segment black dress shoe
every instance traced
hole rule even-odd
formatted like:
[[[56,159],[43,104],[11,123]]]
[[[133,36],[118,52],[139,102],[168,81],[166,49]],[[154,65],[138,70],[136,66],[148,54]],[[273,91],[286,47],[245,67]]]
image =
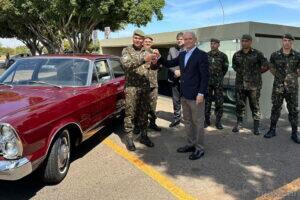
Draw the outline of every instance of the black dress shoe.
[[[270,129],[264,136],[264,138],[268,138],[268,139],[276,136],[276,129]]]
[[[195,160],[199,159],[204,156],[205,153],[204,150],[200,149],[196,149],[189,157],[190,160]]]
[[[178,121],[174,121],[168,126],[171,128],[176,126],[180,124],[180,120]]]
[[[149,126],[149,128],[155,131],[156,131],[160,132],[161,130],[161,128],[156,125],[158,124],[155,123],[151,123],[150,121]]]
[[[125,136],[124,141],[126,147],[128,151],[135,151],[136,149],[136,148],[132,139],[133,138],[128,137],[130,136]]]
[[[291,138],[295,143],[300,144],[300,137],[298,132],[297,131],[293,131],[291,137]]]
[[[186,145],[186,146],[178,148],[177,151],[179,153],[183,153],[194,152],[195,151],[195,147],[194,146],[190,146]]]
[[[140,143],[143,144],[148,147],[154,147],[154,143],[151,141],[147,135],[147,133],[143,132],[145,133],[142,132],[140,140]]]

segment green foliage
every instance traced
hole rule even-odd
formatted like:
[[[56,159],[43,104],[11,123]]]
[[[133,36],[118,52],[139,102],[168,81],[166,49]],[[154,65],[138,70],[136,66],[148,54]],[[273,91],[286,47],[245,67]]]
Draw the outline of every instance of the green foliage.
[[[100,48],[100,44],[99,40],[94,43],[90,43],[90,44],[87,49],[87,52],[90,53],[99,53]]]
[[[11,55],[13,55],[25,53],[29,53],[29,49],[25,46],[19,46],[15,48],[3,47],[0,46],[0,56],[3,56],[7,54],[8,52]]]
[[[0,37],[16,37],[28,40],[33,38],[37,40],[50,52],[61,52],[63,49],[63,41],[67,39],[72,49],[76,52],[84,52],[88,49],[91,42],[91,35],[93,30],[97,29],[103,31],[106,26],[110,26],[112,31],[124,28],[128,24],[133,24],[139,26],[144,26],[154,18],[161,20],[163,16],[161,10],[165,4],[165,0],[50,0],[0,0]]]
[[[15,48],[15,50],[16,54],[20,54],[29,53],[29,49],[25,46],[19,46]]]

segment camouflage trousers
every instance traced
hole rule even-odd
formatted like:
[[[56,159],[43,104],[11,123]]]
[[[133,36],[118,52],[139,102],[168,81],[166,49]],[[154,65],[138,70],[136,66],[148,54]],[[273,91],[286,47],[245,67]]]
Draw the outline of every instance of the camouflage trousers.
[[[156,118],[157,120],[156,111],[157,104],[158,94],[158,88],[156,87],[153,88],[152,87],[150,92],[149,96],[150,94],[149,100],[150,98],[150,104],[149,119],[151,123],[155,123]]]
[[[283,102],[284,98],[285,99],[287,104],[287,108],[289,113],[288,117],[292,127],[297,127],[298,125],[298,95],[297,91],[295,92],[287,92],[285,91],[282,93],[274,91],[273,90],[272,97],[272,102],[273,106],[272,107],[271,118],[271,122],[272,124],[276,124],[280,116],[281,111]]]
[[[254,120],[260,120],[261,116],[259,103],[260,93],[260,89],[254,90],[250,90],[236,89],[236,115],[238,119],[241,118],[241,119],[244,117],[246,108],[246,102],[247,98],[248,98],[251,111],[252,111],[252,116]]]
[[[125,134],[129,134],[131,138],[135,127],[135,125],[139,127],[140,130],[146,130],[148,125],[149,100],[149,96],[150,88],[130,87],[126,87],[125,92],[126,93],[125,98],[125,111],[124,126],[124,130]]]
[[[223,86],[221,85],[222,86],[209,85],[208,89],[208,93],[205,100],[205,118],[208,119],[209,119],[211,114],[211,109],[212,103],[214,100],[215,104],[215,112],[216,118],[221,118],[223,114],[223,105],[224,101],[223,90]]]

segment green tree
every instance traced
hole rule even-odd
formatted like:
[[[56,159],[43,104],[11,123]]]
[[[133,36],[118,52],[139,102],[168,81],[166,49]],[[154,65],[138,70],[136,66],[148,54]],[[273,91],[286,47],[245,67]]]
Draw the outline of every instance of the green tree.
[[[20,23],[15,19],[12,17],[8,15],[1,15],[0,18],[0,37],[11,38],[16,38],[23,42],[27,47],[30,51],[32,55],[36,55],[36,53],[42,54],[43,48],[43,47],[40,42],[37,38],[36,35],[31,32],[24,24]]]
[[[0,0],[0,15],[6,15],[13,19],[14,23],[23,24],[29,32],[35,35],[37,40],[41,42],[44,47],[51,53],[57,52],[61,52],[63,48],[63,40],[67,39],[74,52],[82,53],[86,52],[91,42],[91,35],[93,30],[97,29],[103,31],[105,27],[109,26],[113,31],[124,28],[128,24],[133,24],[139,26],[144,26],[154,18],[161,20],[163,16],[161,10],[165,4],[165,0],[67,0],[55,0],[51,1],[45,0]]]
[[[25,46],[17,46],[15,49],[15,54],[22,54],[29,53],[29,49]]]

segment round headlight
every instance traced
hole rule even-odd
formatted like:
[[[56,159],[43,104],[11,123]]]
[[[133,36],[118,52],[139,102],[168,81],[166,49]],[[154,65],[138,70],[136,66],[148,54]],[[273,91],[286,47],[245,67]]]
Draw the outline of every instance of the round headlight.
[[[7,142],[5,145],[4,149],[3,150],[5,157],[10,158],[15,157],[17,156],[19,151],[18,152],[18,147],[16,143],[17,142]]]
[[[14,133],[13,130],[6,126],[3,126],[2,129],[2,140],[8,140],[13,138],[14,137]]]
[[[15,159],[23,154],[22,153],[23,150],[21,142],[17,134],[13,128],[8,124],[0,124],[0,151],[5,159]]]

